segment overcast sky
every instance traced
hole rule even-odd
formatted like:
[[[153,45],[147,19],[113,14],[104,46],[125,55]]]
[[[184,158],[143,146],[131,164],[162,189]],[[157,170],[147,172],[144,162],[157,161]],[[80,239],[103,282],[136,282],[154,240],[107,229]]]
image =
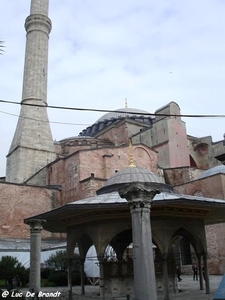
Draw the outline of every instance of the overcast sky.
[[[53,28],[50,35],[49,54],[48,101],[49,105],[90,108],[111,109],[123,108],[127,97],[129,107],[143,109],[152,113],[160,107],[172,101],[178,102],[182,114],[225,114],[225,0],[162,0],[158,1],[148,0],[50,0],[49,16],[52,20]],[[30,0],[1,0],[1,16],[0,39],[5,41],[5,52],[0,57],[0,99],[21,102],[26,35],[23,22],[30,12]],[[65,125],[51,124],[53,139],[59,140],[71,136],[76,136],[88,124],[94,123],[103,114],[99,113],[54,110],[49,108],[49,119],[53,122],[64,122],[85,125]],[[21,106],[0,103],[0,135],[1,139],[0,166],[0,177],[5,175],[6,156],[12,140]],[[193,119],[186,119],[187,133],[198,137],[212,135],[214,141],[222,140],[225,129],[225,119]]]

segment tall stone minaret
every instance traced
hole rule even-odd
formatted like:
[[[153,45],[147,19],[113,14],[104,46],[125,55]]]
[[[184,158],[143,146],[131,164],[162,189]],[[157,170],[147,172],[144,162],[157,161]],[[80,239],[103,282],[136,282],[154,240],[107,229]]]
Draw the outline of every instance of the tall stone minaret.
[[[48,17],[49,0],[31,0],[31,6],[30,13],[25,22],[25,28],[27,33],[26,44],[25,62],[23,84],[22,103],[20,115],[15,133],[7,158],[6,181],[17,183],[23,183],[50,162],[54,160],[56,155],[47,113],[47,79],[48,57],[48,46],[49,34],[51,30],[51,21]],[[45,175],[38,184],[43,184],[45,181]],[[39,105],[41,107],[29,106],[24,104]]]

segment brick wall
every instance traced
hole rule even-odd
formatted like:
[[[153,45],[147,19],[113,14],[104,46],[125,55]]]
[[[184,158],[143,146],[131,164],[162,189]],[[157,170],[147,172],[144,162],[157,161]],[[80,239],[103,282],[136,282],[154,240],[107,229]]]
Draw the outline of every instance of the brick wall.
[[[1,215],[0,222],[0,237],[4,237],[27,238],[30,236],[29,226],[24,223],[24,219],[33,216],[50,210],[59,206],[60,196],[60,191],[53,189],[38,187],[15,184],[0,183],[0,193],[1,197],[0,206]],[[53,237],[54,235],[48,232],[44,231],[42,237]]]
[[[82,151],[78,151],[63,159],[59,159],[49,167],[49,185],[62,185],[62,200],[64,204],[70,202],[95,195],[95,191],[102,187],[105,181],[115,174],[115,172],[129,166],[131,153],[133,153],[134,160],[137,166],[148,168],[153,172],[157,173],[157,154],[154,150],[142,145],[134,145],[132,151],[128,146],[100,148],[94,149],[87,149]]]

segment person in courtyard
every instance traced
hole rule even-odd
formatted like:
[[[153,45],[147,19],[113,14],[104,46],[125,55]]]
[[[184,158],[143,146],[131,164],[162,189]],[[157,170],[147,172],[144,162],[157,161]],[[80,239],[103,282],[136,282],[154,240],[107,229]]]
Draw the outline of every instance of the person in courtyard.
[[[193,273],[193,280],[198,280],[198,268],[196,264],[195,263],[192,267]]]

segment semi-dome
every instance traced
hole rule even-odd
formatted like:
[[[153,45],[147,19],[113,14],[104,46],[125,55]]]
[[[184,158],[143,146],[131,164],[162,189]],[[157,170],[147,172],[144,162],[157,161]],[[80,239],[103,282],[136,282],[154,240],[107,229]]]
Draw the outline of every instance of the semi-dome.
[[[107,113],[105,114],[101,117],[94,123],[96,123],[113,119],[114,117],[115,119],[129,117],[137,115],[140,117],[142,114],[142,116],[146,116],[150,113],[149,112],[142,110],[134,108],[123,108],[119,109],[115,110],[117,111]]]
[[[151,116],[150,117],[148,112],[143,110],[132,108],[123,108],[119,109],[115,110],[117,111],[107,113],[105,114],[101,117],[92,125],[83,130],[79,135],[82,136],[95,136],[96,134],[110,125],[114,124],[125,118],[128,118],[133,120],[134,121],[143,123],[148,126],[152,125],[154,120]]]
[[[213,167],[202,173],[199,177],[199,179],[205,178],[207,177],[221,173],[224,173],[225,175],[225,165],[219,165],[214,167]]]
[[[164,186],[168,188],[168,192],[169,192],[173,189],[172,188],[164,183],[163,182],[160,177],[146,168],[136,167],[128,167],[126,168],[121,170],[115,173],[112,177],[107,180],[104,186],[104,187],[97,191],[97,194],[102,194],[111,192],[119,190],[117,189],[123,185],[134,183],[142,183],[144,184],[149,183],[154,184],[157,186]]]

